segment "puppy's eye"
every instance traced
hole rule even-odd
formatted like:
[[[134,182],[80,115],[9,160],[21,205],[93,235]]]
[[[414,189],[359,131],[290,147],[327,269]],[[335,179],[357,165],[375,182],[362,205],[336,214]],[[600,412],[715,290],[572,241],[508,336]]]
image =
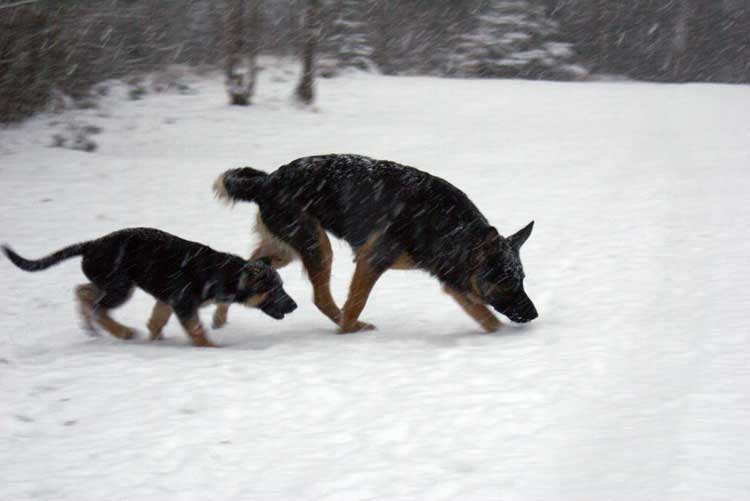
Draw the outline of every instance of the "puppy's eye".
[[[240,290],[245,289],[248,284],[250,277],[249,273],[246,271],[240,274],[240,277],[238,282],[238,286]]]

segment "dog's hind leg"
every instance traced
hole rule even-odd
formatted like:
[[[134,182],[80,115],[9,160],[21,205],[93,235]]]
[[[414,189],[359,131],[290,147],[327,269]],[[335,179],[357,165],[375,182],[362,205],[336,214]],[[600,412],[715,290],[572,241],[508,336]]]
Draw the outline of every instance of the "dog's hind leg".
[[[403,253],[398,245],[387,235],[378,232],[372,235],[370,239],[357,251],[355,271],[350,286],[349,294],[342,310],[339,333],[348,333],[375,329],[373,325],[358,320],[361,313],[376,282],[385,271],[397,264],[399,258]]]
[[[134,288],[130,285],[122,288],[115,288],[103,291],[94,284],[86,284],[78,287],[76,291],[81,305],[81,310],[86,321],[91,322],[93,321],[115,337],[125,340],[133,338],[136,335],[134,330],[117,322],[108,315],[109,310],[118,307],[128,300]]]
[[[83,323],[83,327],[87,334],[94,336],[98,335],[94,322],[93,305],[97,295],[97,293],[94,284],[82,284],[76,287],[75,291],[78,302],[80,315]]]
[[[153,308],[151,316],[147,324],[151,340],[158,340],[162,339],[162,330],[167,323],[172,313],[172,307],[165,303],[157,300]]]
[[[465,295],[445,285],[443,290],[452,297],[460,305],[462,309],[478,323],[479,323],[486,332],[496,332],[503,325],[486,306],[473,302]]]

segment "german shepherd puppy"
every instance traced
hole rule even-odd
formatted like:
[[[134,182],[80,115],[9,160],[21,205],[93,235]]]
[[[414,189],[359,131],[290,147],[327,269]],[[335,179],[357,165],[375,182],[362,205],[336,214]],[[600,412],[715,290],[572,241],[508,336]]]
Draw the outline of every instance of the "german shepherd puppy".
[[[358,320],[376,280],[388,269],[423,269],[435,276],[458,304],[488,332],[496,331],[502,325],[488,308],[487,303],[514,322],[527,322],[537,317],[537,311],[523,288],[524,273],[519,254],[520,249],[531,233],[533,222],[509,237],[501,236],[463,192],[444,180],[411,167],[361,156],[332,154],[297,159],[269,174],[247,167],[227,171],[214,182],[214,190],[219,198],[229,202],[254,201],[260,206],[256,229],[262,239],[251,259],[267,258],[276,269],[299,257],[313,285],[315,305],[338,326],[340,334],[371,329],[371,325]],[[327,232],[347,241],[355,253],[356,266],[348,297],[341,311],[334,302],[329,288],[332,254]],[[214,316],[214,326],[221,326],[226,319],[227,307],[220,305]]]
[[[284,291],[279,274],[263,261],[246,261],[234,255],[218,252],[204,245],[182,239],[159,230],[147,228],[130,228],[109,234],[98,239],[72,245],[39,260],[28,260],[20,256],[7,246],[2,246],[4,253],[16,266],[26,271],[40,271],[74,256],[82,255],[82,270],[90,282],[76,287],[76,293],[85,327],[95,334],[95,323],[119,339],[129,339],[135,336],[134,330],[118,323],[109,316],[109,310],[119,307],[128,300],[136,285],[157,299],[148,325],[151,340],[160,339],[162,330],[174,311],[194,345],[206,347],[215,346],[207,339],[198,315],[198,308],[207,302],[238,303],[258,308],[271,317],[279,320],[298,306]]]

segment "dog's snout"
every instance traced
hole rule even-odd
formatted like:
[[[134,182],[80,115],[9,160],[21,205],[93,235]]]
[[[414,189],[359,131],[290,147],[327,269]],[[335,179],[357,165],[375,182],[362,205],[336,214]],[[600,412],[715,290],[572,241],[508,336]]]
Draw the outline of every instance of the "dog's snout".
[[[500,309],[499,311],[508,317],[511,321],[519,323],[526,323],[537,318],[538,317],[538,313],[534,305],[525,293],[518,298],[515,302],[505,309]]]

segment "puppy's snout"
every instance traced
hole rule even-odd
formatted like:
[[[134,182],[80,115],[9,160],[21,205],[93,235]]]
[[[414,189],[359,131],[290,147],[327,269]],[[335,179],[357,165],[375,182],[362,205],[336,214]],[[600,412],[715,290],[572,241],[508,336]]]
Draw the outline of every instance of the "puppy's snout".
[[[288,314],[296,310],[298,305],[296,303],[290,296],[284,295],[280,302],[280,309],[285,313],[283,314]]]
[[[282,319],[286,315],[294,311],[297,307],[296,302],[284,292],[279,293],[281,294],[276,294],[272,297],[270,297],[263,303],[259,306],[261,310],[273,318],[278,319]]]

